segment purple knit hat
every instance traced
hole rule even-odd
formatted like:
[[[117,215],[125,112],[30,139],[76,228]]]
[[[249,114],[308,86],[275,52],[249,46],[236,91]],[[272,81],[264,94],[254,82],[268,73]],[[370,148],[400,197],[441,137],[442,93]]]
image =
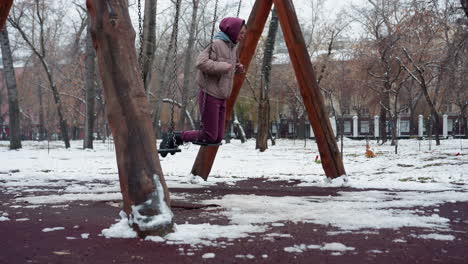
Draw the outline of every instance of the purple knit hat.
[[[240,32],[242,27],[245,23],[246,22],[242,19],[234,17],[229,17],[222,19],[219,25],[219,29],[227,35],[233,43],[237,44],[237,38]]]

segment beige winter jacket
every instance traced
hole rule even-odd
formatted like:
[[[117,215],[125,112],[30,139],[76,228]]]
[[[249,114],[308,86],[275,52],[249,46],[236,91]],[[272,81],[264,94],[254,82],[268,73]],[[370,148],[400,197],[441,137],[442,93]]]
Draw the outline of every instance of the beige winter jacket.
[[[232,90],[232,86],[235,70],[235,66],[237,61],[236,57],[237,47],[233,43],[229,43],[219,39],[215,39],[212,44],[212,50],[210,56],[210,46],[201,52],[196,61],[196,68],[198,69],[196,81],[199,89],[205,91],[210,95],[220,99],[227,99],[230,95]]]

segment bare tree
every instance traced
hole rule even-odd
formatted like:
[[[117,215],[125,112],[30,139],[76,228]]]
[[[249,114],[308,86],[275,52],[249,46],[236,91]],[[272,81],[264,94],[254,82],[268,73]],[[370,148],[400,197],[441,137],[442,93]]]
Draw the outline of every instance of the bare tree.
[[[5,26],[2,31],[0,28],[0,41],[2,54],[3,64],[3,72],[8,94],[10,129],[10,149],[18,149],[22,147],[21,140],[20,110],[19,105],[18,98],[18,94],[15,73],[13,62],[12,52],[11,51],[7,27]]]
[[[406,60],[401,63],[410,76],[419,86],[428,105],[431,113],[431,119],[434,126],[436,145],[440,145],[440,115],[439,111],[440,107],[443,102],[443,95],[446,91],[446,79],[449,62],[453,56],[456,56],[458,47],[452,41],[450,23],[451,16],[453,19],[453,13],[447,13],[451,8],[448,2],[444,9],[439,7],[438,3],[424,4],[424,9],[419,2],[412,2],[412,15],[408,20],[408,26],[412,28],[407,33],[408,40],[402,50]],[[428,131],[432,136],[432,130]]]
[[[14,14],[10,16],[9,21],[14,28],[19,32],[21,36],[28,46],[37,57],[39,60],[46,74],[49,86],[52,91],[57,110],[61,135],[67,149],[70,147],[70,142],[68,132],[68,125],[66,119],[64,118],[62,102],[59,94],[51,61],[49,61],[46,45],[46,35],[49,30],[46,31],[46,22],[47,18],[46,11],[46,5],[43,1],[35,0],[34,6],[30,7],[32,10],[26,10],[24,6],[15,10]],[[31,34],[26,33],[26,26],[22,23],[24,18],[28,16],[28,15],[35,18],[39,27],[39,47],[36,47]],[[30,20],[31,23],[34,23],[34,20]],[[26,14],[26,12],[31,12],[30,14]]]
[[[276,37],[279,25],[279,21],[278,17],[276,13],[276,8],[273,8],[271,14],[271,18],[267,38],[265,42],[265,46],[262,65],[262,71],[261,76],[262,80],[259,93],[258,110],[258,123],[259,121],[258,132],[256,142],[256,149],[258,149],[262,152],[268,148],[268,135],[271,134],[269,126],[270,120],[270,111],[269,92],[271,88],[271,70],[272,60]]]
[[[378,80],[380,89],[376,90],[380,97],[379,132],[380,138],[384,144],[387,140],[387,120],[390,109],[390,97],[394,83],[398,81],[399,75],[401,73],[399,64],[397,60],[398,53],[398,47],[401,36],[400,32],[401,23],[407,14],[403,11],[399,0],[384,1],[380,0],[375,1],[367,0],[373,8],[359,10],[360,16],[359,22],[363,25],[368,34],[372,37],[371,48],[376,51],[375,55],[375,65],[369,65],[367,69],[369,75]],[[374,52],[369,55],[373,56]]]
[[[466,89],[466,84],[468,80],[468,60],[465,59],[468,57],[468,31],[466,31],[468,20],[465,18],[458,21],[459,24],[454,35],[454,42],[458,44],[458,50],[456,55],[452,56],[450,63],[448,66],[447,76],[449,89],[447,91],[447,96],[448,102],[457,106],[458,110],[458,117],[455,123],[454,129],[456,129],[455,133],[464,134],[466,139],[468,136],[468,89]],[[464,131],[461,131],[462,127],[464,127]]]
[[[95,108],[96,86],[97,81],[96,78],[96,53],[92,43],[91,31],[90,29],[91,21],[88,17],[88,26],[86,40],[85,70],[85,83],[86,103],[85,126],[85,132],[83,144],[83,148],[93,148],[94,131],[95,119]]]

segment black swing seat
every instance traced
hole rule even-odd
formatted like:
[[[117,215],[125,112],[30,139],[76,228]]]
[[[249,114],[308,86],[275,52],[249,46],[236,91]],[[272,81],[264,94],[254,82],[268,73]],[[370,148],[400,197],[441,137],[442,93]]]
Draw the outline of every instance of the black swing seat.
[[[163,157],[165,157],[169,154],[173,155],[177,152],[181,152],[181,148],[180,150],[177,146],[176,148],[160,149],[158,149],[158,153]]]
[[[203,146],[213,147],[214,146],[220,146],[223,144],[221,143],[209,143],[202,141],[195,141],[191,143],[194,143],[192,144]]]

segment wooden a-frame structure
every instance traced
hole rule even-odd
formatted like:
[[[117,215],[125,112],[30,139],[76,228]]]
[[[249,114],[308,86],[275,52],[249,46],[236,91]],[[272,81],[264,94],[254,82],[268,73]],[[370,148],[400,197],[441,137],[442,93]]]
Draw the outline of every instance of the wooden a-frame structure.
[[[151,120],[151,112],[140,75],[134,43],[135,33],[131,23],[126,0],[85,0],[91,17],[91,29],[94,46],[97,52],[100,73],[103,84],[108,119],[114,139],[124,211],[130,219],[135,220],[132,227],[141,234],[164,235],[173,229],[173,218],[169,208],[170,198],[161,167]],[[256,0],[247,24],[248,30],[240,48],[240,61],[248,68],[272,6],[275,4],[283,32],[307,112],[313,128],[325,172],[328,178],[335,178],[346,174],[328,117],[324,107],[323,99],[316,81],[310,58],[300,28],[294,8],[291,0]],[[201,147],[191,173],[200,176],[206,180],[214,162],[218,147]],[[245,78],[245,74],[236,76],[231,96],[228,100],[226,116],[230,118],[239,91]],[[0,29],[3,27],[12,4],[13,0],[0,1]],[[159,224],[150,226],[145,223],[155,223]]]
[[[334,135],[328,116],[325,110],[324,101],[317,83],[314,72],[293,4],[291,0],[256,0],[247,23],[248,28],[245,38],[240,45],[240,61],[247,69],[250,63],[270,12],[273,4],[275,4],[276,9],[289,53],[293,65],[300,90],[315,136],[326,177],[335,178],[346,174],[339,150]],[[210,172],[219,147],[206,147],[202,146],[199,151],[191,172],[194,175],[200,176],[206,180]],[[232,93],[227,102],[226,119],[226,124],[228,124],[237,98],[241,87],[246,77],[246,73],[236,76],[234,80]]]

